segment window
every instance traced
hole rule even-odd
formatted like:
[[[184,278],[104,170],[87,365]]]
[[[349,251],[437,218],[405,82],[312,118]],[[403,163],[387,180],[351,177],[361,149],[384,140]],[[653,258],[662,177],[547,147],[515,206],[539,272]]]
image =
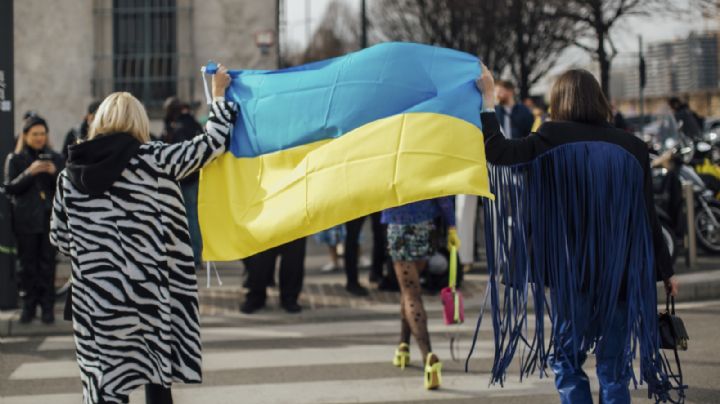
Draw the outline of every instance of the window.
[[[167,97],[178,96],[185,100],[193,100],[195,80],[198,76],[194,69],[192,45],[192,0],[95,0],[95,58],[93,92],[95,98],[100,99],[115,91],[128,91],[144,103],[152,119],[162,117],[162,104]]]
[[[167,97],[176,95],[178,63],[176,38],[177,14],[175,0],[113,0],[113,65],[114,91],[128,91],[137,97],[149,108],[159,107]]]

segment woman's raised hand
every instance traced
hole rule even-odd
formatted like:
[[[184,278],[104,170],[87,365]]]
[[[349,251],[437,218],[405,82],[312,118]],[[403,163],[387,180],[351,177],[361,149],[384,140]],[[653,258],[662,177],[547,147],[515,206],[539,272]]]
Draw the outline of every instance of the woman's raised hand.
[[[225,92],[231,81],[230,76],[226,67],[221,64],[218,64],[217,70],[212,79],[212,93],[213,97],[223,97],[225,94]]]
[[[481,69],[481,74],[476,80],[476,85],[478,89],[481,93],[483,98],[483,109],[491,109],[495,107],[495,83],[493,75],[490,69],[489,69],[480,61]]]

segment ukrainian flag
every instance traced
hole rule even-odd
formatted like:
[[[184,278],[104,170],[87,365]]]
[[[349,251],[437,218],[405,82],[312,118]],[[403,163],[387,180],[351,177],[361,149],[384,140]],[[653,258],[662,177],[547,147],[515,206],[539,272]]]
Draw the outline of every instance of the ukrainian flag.
[[[481,98],[473,83],[480,70],[477,57],[459,51],[410,43],[385,43],[341,57],[277,71],[231,71],[232,83],[225,96],[239,105],[240,111],[232,136],[230,151],[203,169],[200,182],[199,213],[205,260],[220,261],[239,259],[370,213],[420,200],[456,194],[472,194],[490,197],[483,136],[479,119]]]

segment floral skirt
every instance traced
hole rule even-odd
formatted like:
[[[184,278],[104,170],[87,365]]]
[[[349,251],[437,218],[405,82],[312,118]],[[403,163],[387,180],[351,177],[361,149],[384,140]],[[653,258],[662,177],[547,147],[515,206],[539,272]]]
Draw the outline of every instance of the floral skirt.
[[[427,259],[434,254],[433,236],[435,228],[433,221],[426,221],[414,224],[389,224],[387,231],[388,247],[389,253],[393,261],[419,261]]]

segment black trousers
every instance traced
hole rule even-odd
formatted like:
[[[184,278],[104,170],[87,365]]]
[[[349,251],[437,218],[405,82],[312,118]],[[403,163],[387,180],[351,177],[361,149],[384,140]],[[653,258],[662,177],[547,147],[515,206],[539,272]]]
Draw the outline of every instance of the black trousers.
[[[166,388],[160,385],[150,384],[145,385],[146,404],[173,404],[172,396],[170,388]]]
[[[367,216],[346,223],[346,235],[344,261],[347,280],[348,285],[358,284],[358,267],[359,237],[364,222]],[[386,230],[387,226],[381,223],[381,212],[377,212],[370,215],[373,238],[372,263],[371,272],[379,277],[383,275],[383,266],[387,257],[387,245]]]
[[[38,234],[16,234],[17,251],[20,268],[20,288],[25,291],[24,303],[33,311],[39,304],[43,311],[52,310],[54,305],[55,291],[54,287],[56,267],[56,249],[50,244],[48,232]]]
[[[274,274],[278,257],[280,258],[279,282],[280,300],[282,305],[297,303],[298,298],[302,288],[304,277],[304,264],[306,252],[306,239],[302,238],[243,259],[247,272],[247,283],[248,291],[246,299],[257,303],[264,303],[267,295],[267,288],[271,281]]]
[[[145,384],[145,390],[146,404],[173,404],[173,401],[171,392],[171,388],[166,388],[161,385],[151,384]],[[129,397],[125,396],[118,398],[125,403],[129,402]],[[101,396],[99,404],[107,404],[107,401],[103,400]]]

